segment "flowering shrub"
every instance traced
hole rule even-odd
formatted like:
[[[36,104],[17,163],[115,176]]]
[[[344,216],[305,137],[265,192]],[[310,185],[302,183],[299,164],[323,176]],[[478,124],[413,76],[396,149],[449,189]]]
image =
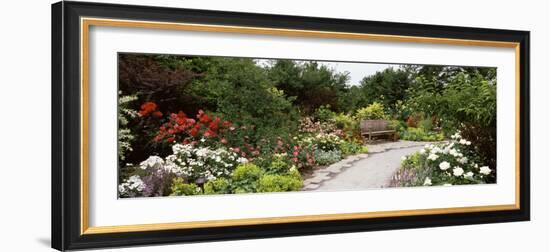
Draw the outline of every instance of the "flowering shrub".
[[[335,134],[326,134],[320,133],[313,136],[305,137],[299,141],[300,145],[305,146],[311,146],[324,151],[331,151],[339,149],[339,145],[343,143],[344,142],[340,137]]]
[[[144,117],[151,115],[157,118],[160,118],[164,115],[158,110],[158,106],[156,103],[149,101],[144,103],[143,103],[140,108],[140,111],[138,112],[139,116]]]
[[[326,165],[334,163],[340,161],[342,156],[340,150],[325,151],[319,149],[314,152],[316,163],[320,165]]]
[[[129,104],[134,101],[138,99],[134,94],[129,96],[123,96],[119,97],[118,104],[119,102],[118,111],[118,126],[119,124],[118,133],[118,149],[119,161],[124,161],[126,158],[126,154],[133,151],[132,144],[135,138],[132,132],[128,127],[129,121],[139,116],[138,112],[130,108],[129,109]],[[121,94],[119,91],[119,95]]]
[[[170,114],[169,121],[161,125],[157,134],[154,138],[155,142],[178,143],[206,146],[224,146],[243,157],[254,157],[260,155],[260,149],[249,143],[249,138],[245,132],[253,129],[253,126],[242,126],[238,127],[234,125],[229,121],[222,120],[220,117],[212,117],[200,109],[197,115],[197,119],[190,118],[182,111]]]
[[[402,167],[392,180],[392,186],[443,185],[475,184],[484,183],[492,183],[495,181],[494,170],[488,167],[479,164],[479,159],[471,146],[471,142],[461,137],[458,132],[452,136],[452,140],[444,144],[429,144],[416,153],[403,158]]]
[[[342,131],[337,128],[331,121],[322,121],[324,122],[314,120],[313,117],[306,117],[308,116],[300,118],[299,132],[307,134],[307,133],[320,134],[318,133],[325,134],[331,134],[341,135]]]
[[[184,145],[180,144],[176,144],[172,146],[173,154],[166,157],[166,163],[164,167],[179,176],[183,176],[189,181],[193,182],[198,179],[201,178],[208,180],[212,180],[218,177],[229,177],[233,169],[240,163],[247,163],[247,158],[239,157],[235,152],[231,152],[222,147],[215,149],[207,147],[198,147],[188,144]]]
[[[122,183],[118,185],[119,196],[122,197],[133,197],[140,196],[145,188],[146,186],[145,184],[138,175],[134,175]]]

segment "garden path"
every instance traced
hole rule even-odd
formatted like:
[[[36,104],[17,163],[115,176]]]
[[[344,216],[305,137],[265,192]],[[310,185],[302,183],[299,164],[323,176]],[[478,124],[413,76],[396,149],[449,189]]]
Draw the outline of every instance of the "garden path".
[[[369,155],[365,154],[349,157],[324,169],[325,171],[317,171],[315,176],[304,181],[304,190],[327,191],[356,190],[379,188],[387,186],[393,174],[399,169],[402,156],[411,154],[421,149],[427,142],[397,141],[399,142],[391,142],[373,145],[369,145]],[[330,172],[339,166],[338,172]]]

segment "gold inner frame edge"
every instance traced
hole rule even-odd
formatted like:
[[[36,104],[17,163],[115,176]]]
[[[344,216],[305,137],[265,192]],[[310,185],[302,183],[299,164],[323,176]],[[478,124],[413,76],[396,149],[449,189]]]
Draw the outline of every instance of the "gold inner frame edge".
[[[520,43],[514,42],[459,39],[373,34],[288,29],[268,28],[241,26],[211,25],[188,23],[179,23],[93,18],[81,17],[80,24],[81,88],[81,162],[80,166],[81,172],[80,190],[81,224],[80,235],[111,233],[148,231],[216,227],[247,225],[276,224],[284,223],[360,219],[405,216],[426,215],[513,210],[520,209],[520,124],[519,120],[520,110],[519,106],[520,100]],[[420,43],[468,46],[479,46],[511,48],[515,48],[515,74],[516,96],[515,101],[516,113],[515,117],[516,133],[515,193],[515,204],[463,207],[405,210],[352,213],[291,216],[200,221],[110,226],[103,226],[89,227],[89,218],[89,115],[89,26],[120,27],[154,29],[212,32],[283,36],[367,40],[374,41]]]

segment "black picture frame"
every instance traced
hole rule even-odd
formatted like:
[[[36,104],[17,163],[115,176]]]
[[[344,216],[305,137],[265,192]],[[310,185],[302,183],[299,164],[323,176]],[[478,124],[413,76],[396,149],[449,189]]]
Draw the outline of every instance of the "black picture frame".
[[[65,1],[52,4],[52,164],[52,199],[51,204],[52,234],[52,247],[59,250],[65,250],[165,243],[206,241],[336,233],[473,224],[519,221],[530,220],[530,142],[529,31],[521,31],[385,22],[276,15],[156,7],[94,3],[70,2]],[[80,141],[81,115],[80,104],[81,98],[80,75],[80,17],[95,17],[134,20],[145,20],[161,22],[174,22],[305,30],[374,34],[474,40],[486,40],[519,43],[520,57],[519,78],[519,199],[519,209],[477,212],[454,213],[341,220],[298,222],[272,224],[228,226],[224,227],[200,228],[96,234],[81,234],[81,172],[79,168],[81,162]]]

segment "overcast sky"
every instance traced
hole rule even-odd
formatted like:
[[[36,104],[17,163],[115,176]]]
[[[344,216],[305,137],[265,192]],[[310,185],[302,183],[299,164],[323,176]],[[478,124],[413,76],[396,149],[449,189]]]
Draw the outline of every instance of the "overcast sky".
[[[379,71],[383,71],[385,69],[391,67],[397,68],[400,65],[392,64],[363,63],[336,62],[322,61],[318,61],[319,64],[324,65],[341,73],[349,72],[350,79],[348,83],[350,85],[358,85],[361,80],[366,76],[372,75]],[[258,60],[258,64],[263,65],[267,64],[270,60]]]

